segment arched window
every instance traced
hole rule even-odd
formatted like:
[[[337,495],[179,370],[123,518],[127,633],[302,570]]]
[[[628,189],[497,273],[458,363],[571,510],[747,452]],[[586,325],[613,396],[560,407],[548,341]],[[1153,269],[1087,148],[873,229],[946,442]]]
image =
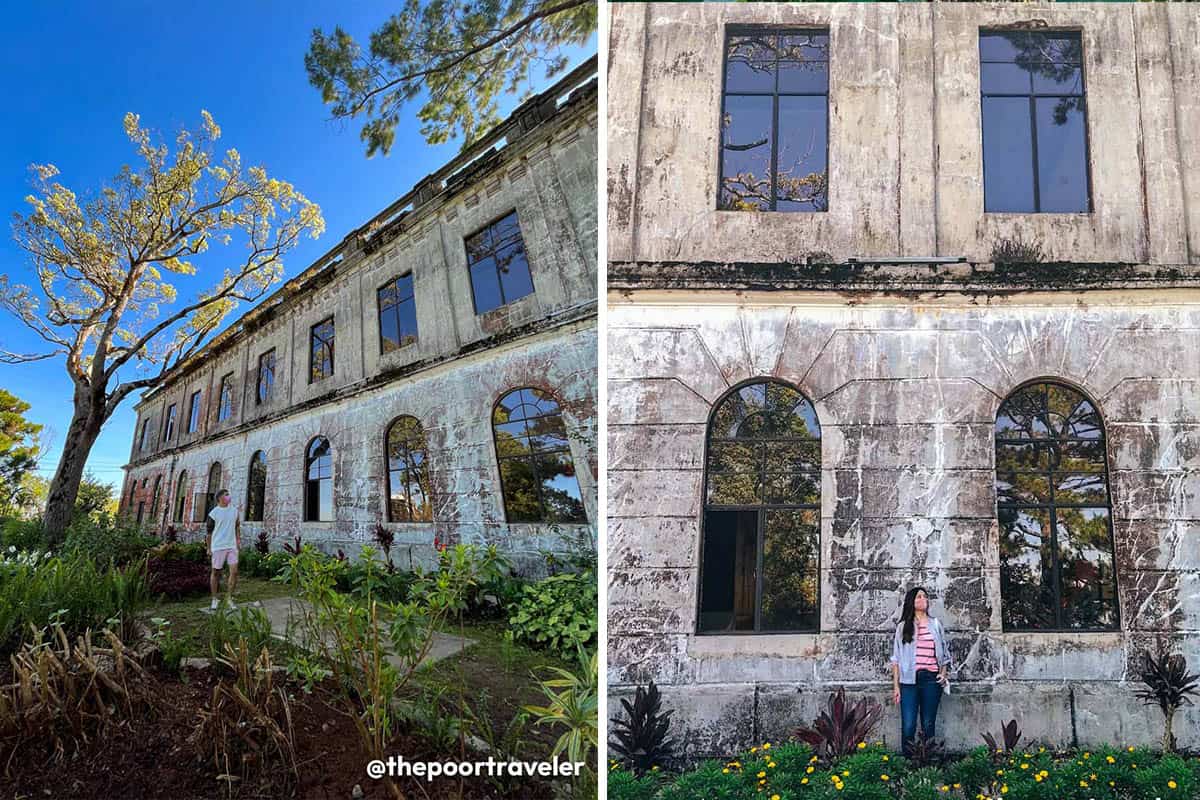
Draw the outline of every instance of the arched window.
[[[1105,438],[1102,420],[1094,404],[1076,389],[1057,382],[1043,381],[1021,387],[1000,405],[995,426],[997,506],[1003,629],[1008,630],[1113,630],[1119,626]]]
[[[222,469],[219,462],[214,462],[211,466],[208,475],[207,489],[205,499],[205,508],[204,513],[206,520],[208,514],[217,504],[217,494],[221,488]]]
[[[260,450],[254,453],[250,461],[247,492],[246,521],[262,522],[264,517],[265,493],[267,474],[267,464],[264,452]]]
[[[432,520],[431,498],[429,488],[426,440],[420,422],[412,416],[400,416],[388,427],[386,438],[388,506],[388,519],[392,522],[419,522]]]
[[[154,484],[150,514],[151,518],[154,519],[157,513],[159,505],[161,491],[162,475],[160,474],[156,476]]]
[[[493,426],[507,522],[586,522],[586,515],[559,405],[550,393],[533,387],[510,391],[499,400],[493,411]]]
[[[698,627],[699,632],[807,632],[819,630],[820,456],[820,430],[814,407],[798,390],[778,381],[757,381],[734,388],[716,404],[709,419],[707,436]]]
[[[187,473],[184,469],[180,474],[177,480],[176,497],[176,505],[174,521],[178,523],[183,522],[187,491]]]
[[[305,521],[333,521],[332,468],[332,460],[330,444],[326,438],[318,436],[312,440],[307,449],[305,463]]]

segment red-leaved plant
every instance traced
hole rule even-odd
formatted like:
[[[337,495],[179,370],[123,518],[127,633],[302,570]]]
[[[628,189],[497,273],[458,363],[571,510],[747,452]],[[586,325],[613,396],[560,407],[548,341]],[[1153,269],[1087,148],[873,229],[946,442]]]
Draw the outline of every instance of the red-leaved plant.
[[[858,744],[866,741],[880,719],[883,709],[881,705],[871,697],[863,697],[851,706],[846,700],[844,687],[838,687],[837,691],[830,694],[827,709],[818,716],[811,727],[800,727],[793,732],[794,737],[812,746],[816,754],[824,758],[840,757],[854,752]]]

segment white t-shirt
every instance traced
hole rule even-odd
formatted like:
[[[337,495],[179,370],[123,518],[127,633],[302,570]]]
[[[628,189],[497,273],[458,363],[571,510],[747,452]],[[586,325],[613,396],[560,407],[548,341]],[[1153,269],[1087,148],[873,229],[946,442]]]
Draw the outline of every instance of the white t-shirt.
[[[237,518],[237,510],[232,503],[227,507],[216,506],[209,512],[209,516],[214,520],[215,524],[211,541],[211,550],[215,552],[219,550],[236,548],[235,525]]]

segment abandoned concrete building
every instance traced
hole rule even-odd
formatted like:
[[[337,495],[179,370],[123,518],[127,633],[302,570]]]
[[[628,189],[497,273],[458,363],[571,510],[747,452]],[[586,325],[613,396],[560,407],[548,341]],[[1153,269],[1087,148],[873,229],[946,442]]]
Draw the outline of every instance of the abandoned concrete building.
[[[905,590],[924,585],[949,637],[952,689],[938,713],[938,737],[963,750],[1010,718],[1044,743],[1155,743],[1162,737],[1162,714],[1132,697],[1143,652],[1167,643],[1200,671],[1200,94],[1200,15],[1183,5],[1030,3],[774,4],[612,4],[608,104],[608,666],[612,698],[655,680],[687,757],[727,755],[810,723],[836,686],[883,702],[882,739],[899,745],[888,655]],[[1175,722],[1180,747],[1200,747],[1200,712],[1187,706]]]
[[[433,563],[435,543],[494,543],[521,569],[536,570],[542,551],[560,551],[594,539],[596,516],[597,65],[595,57],[519,107],[509,118],[264,300],[193,356],[174,380],[141,397],[121,510],[157,533],[172,525],[185,539],[203,535],[205,516],[220,488],[228,488],[241,511],[243,548],[265,530],[276,548],[296,535],[328,552],[357,553],[381,525],[394,533],[393,560],[401,567]]]

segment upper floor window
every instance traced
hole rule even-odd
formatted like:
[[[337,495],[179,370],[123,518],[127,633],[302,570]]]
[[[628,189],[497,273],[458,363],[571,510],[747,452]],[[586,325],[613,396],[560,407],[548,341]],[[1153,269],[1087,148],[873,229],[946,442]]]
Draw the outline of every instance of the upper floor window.
[[[411,416],[401,416],[388,427],[386,438],[388,495],[388,519],[392,522],[419,522],[432,520],[432,514],[425,435],[419,421]]]
[[[232,413],[233,391],[232,383],[234,374],[230,373],[221,378],[218,412],[218,422],[222,422],[230,418]]]
[[[771,380],[745,384],[730,391],[714,407],[708,425],[703,516],[698,631],[814,632],[819,630],[820,488],[821,484],[820,429],[814,407],[799,391],[784,383]]]
[[[192,393],[187,425],[187,433],[191,434],[197,431],[199,424],[201,408],[201,392],[197,391]]]
[[[409,273],[396,278],[377,290],[380,332],[380,353],[387,353],[417,341],[417,323],[412,273]]]
[[[332,458],[330,444],[324,437],[317,437],[311,441],[306,451],[305,468],[305,502],[304,521],[333,521],[332,468]]]
[[[142,423],[141,429],[138,442],[138,450],[140,451],[144,450],[148,428],[149,419],[144,419]]]
[[[524,388],[510,392],[500,399],[493,412],[493,426],[500,471],[503,501],[508,522],[586,522],[586,516],[559,405],[550,393],[536,388]]]
[[[331,376],[334,370],[334,322],[332,316],[318,323],[311,328],[310,335],[310,370],[309,383],[315,382]]]
[[[516,213],[515,211],[492,223],[466,239],[465,243],[476,314],[482,314],[533,293],[534,289]]]
[[[265,403],[270,397],[273,389],[275,373],[275,350],[272,349],[260,355],[258,365],[256,400],[257,404]]]
[[[1114,550],[1104,428],[1097,407],[1078,390],[1057,382],[1040,382],[1021,387],[1001,404],[995,425],[997,512],[1000,531],[999,541],[1002,624],[1005,631],[1117,630],[1119,626]]]
[[[163,440],[168,443],[173,437],[175,429],[175,424],[177,412],[175,404],[171,404],[168,409],[164,427]]]
[[[985,212],[1089,212],[1090,202],[1085,93],[1081,35],[1077,32],[985,31],[980,34],[981,95]]]
[[[828,92],[829,36],[827,31],[784,29],[731,29],[726,38],[724,83],[720,137],[720,181],[718,189],[718,208],[724,210],[759,211],[826,211],[828,207]]]
[[[260,450],[254,453],[250,461],[249,470],[247,496],[246,520],[261,522],[264,518],[265,493],[267,477],[267,464],[264,452]]]

